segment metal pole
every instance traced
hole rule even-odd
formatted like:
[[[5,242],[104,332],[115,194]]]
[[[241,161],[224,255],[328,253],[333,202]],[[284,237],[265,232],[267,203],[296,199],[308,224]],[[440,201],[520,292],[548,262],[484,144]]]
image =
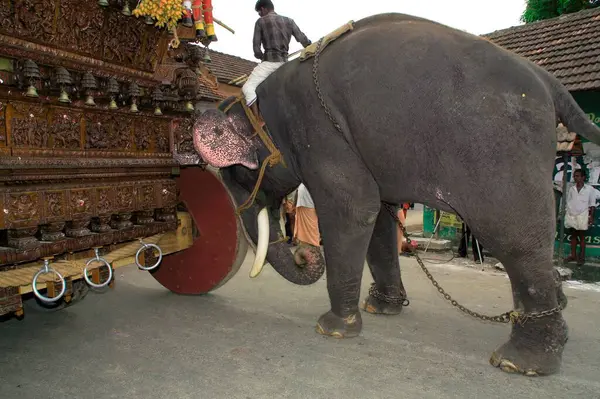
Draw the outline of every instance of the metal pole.
[[[567,153],[563,153],[563,168],[562,191],[560,213],[559,243],[558,254],[559,252],[559,264],[561,267],[564,266],[564,232],[565,234],[564,220],[566,212],[567,188]]]
[[[476,238],[475,241],[478,253],[479,254],[480,264],[483,265],[482,256],[481,257],[481,252],[478,240]]]
[[[433,238],[436,233],[438,228],[441,221],[441,214],[440,217],[437,222],[435,226],[431,236],[426,247],[424,251],[424,253],[426,253]],[[442,213],[443,213],[443,211],[439,211]],[[437,211],[436,212],[437,214]]]

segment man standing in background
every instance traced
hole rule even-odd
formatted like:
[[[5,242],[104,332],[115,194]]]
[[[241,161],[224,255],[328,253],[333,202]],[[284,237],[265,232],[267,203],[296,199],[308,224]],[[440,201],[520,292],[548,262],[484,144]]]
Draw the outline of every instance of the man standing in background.
[[[569,262],[576,260],[578,265],[583,265],[585,261],[585,238],[588,228],[593,224],[594,213],[596,202],[596,191],[591,185],[585,184],[586,174],[582,169],[577,169],[573,175],[575,183],[568,191],[566,201],[566,212],[564,224],[566,228],[570,229],[571,237],[571,255],[564,261]],[[578,258],[576,252],[578,238],[581,250]]]
[[[319,229],[318,219],[313,200],[304,184],[300,184],[297,191],[296,213],[294,227],[294,239],[297,240],[299,245],[308,244],[319,248],[321,240]]]

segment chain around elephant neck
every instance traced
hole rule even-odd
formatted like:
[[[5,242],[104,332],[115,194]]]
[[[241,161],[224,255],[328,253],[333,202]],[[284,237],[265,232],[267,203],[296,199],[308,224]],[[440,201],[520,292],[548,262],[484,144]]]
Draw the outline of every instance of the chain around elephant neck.
[[[313,79],[318,98],[326,114],[333,124],[338,131],[343,134],[341,127],[331,113],[329,108],[326,104],[324,98],[322,94],[320,85],[318,77],[319,58],[323,48],[323,37],[318,42],[313,62]]]

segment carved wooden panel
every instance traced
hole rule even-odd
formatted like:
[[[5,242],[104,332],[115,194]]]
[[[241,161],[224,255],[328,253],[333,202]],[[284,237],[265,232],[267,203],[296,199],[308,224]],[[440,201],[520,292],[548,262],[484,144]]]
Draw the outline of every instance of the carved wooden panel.
[[[187,118],[183,119],[177,119],[173,121],[173,136],[177,145],[177,153],[191,153],[195,152],[193,145],[192,134],[193,122],[191,118]]]
[[[133,211],[135,207],[135,188],[132,186],[128,186],[126,187],[120,187],[116,192],[116,202],[115,200],[116,210],[122,212]]]
[[[101,113],[85,113],[85,126],[86,141],[85,146],[87,149],[102,150],[109,150],[130,151],[132,148],[132,129],[133,123],[132,119],[121,114]]]
[[[36,225],[41,221],[42,217],[40,210],[41,210],[41,196],[39,192],[20,192],[18,193],[6,193],[4,196],[3,212],[5,213],[5,219],[7,224],[14,228]]]
[[[59,190],[55,191],[48,191],[44,193],[45,202],[44,205],[44,216],[46,222],[51,222],[67,220],[68,218],[67,193],[63,190]]]
[[[0,187],[0,229],[34,227],[43,224],[64,221],[88,219],[92,217],[116,214],[120,212],[129,212],[162,208],[176,205],[177,201],[175,182],[169,178],[158,180],[128,181],[108,185],[100,183],[88,183],[75,186],[33,187]]]
[[[59,19],[58,17],[56,21],[56,33],[55,37],[60,40],[57,44],[60,48],[94,57],[100,56],[103,51],[103,37],[104,11],[96,1],[66,0],[60,0],[57,2]]]
[[[95,195],[94,191],[91,187],[90,189],[75,189],[69,190],[69,207],[71,212],[70,219],[79,219],[88,218],[95,214]]]
[[[134,123],[134,133],[136,150],[144,152],[166,153],[170,152],[170,144],[169,140],[170,132],[170,125],[168,120],[151,118],[137,117]]]
[[[153,205],[157,203],[155,188],[153,184],[147,184],[138,187],[137,190],[138,197],[137,200],[137,208],[143,210],[152,209]]]
[[[161,207],[174,206],[177,202],[177,194],[176,183],[173,181],[167,181],[162,183],[162,186],[160,192]]]
[[[160,58],[161,48],[164,33],[153,26],[146,25],[143,18],[122,15],[118,9],[105,10],[93,0],[0,0],[0,33],[43,45],[147,72],[153,72]]]
[[[114,208],[115,201],[115,197],[114,188],[110,187],[100,187],[96,189],[97,201],[97,214],[101,216],[104,215],[110,215]]]
[[[7,119],[9,119],[9,126],[11,137],[11,146],[16,147],[41,148],[47,140],[48,125],[47,116],[47,109],[41,104],[18,102],[11,102],[11,109],[7,110]]]
[[[77,150],[81,149],[81,127],[82,111],[67,108],[51,107],[49,113],[49,123],[48,133],[43,147],[58,149],[66,149]]]

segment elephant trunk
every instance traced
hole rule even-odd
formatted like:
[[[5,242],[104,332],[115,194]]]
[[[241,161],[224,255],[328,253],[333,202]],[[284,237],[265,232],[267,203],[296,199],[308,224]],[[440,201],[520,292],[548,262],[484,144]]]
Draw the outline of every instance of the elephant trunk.
[[[283,277],[290,282],[301,285],[311,285],[321,278],[325,270],[325,262],[319,247],[300,248],[295,257],[292,251],[292,246],[283,240],[278,232],[282,230],[278,220],[278,212],[272,212],[277,201],[273,201],[273,205],[259,207],[256,203],[241,213],[241,217],[244,228],[251,245],[255,248],[255,259],[251,268],[250,277],[258,276],[266,261]],[[236,181],[236,168],[228,168],[220,170],[223,180],[238,205],[242,203],[249,197],[249,191]],[[299,252],[303,256],[298,256]],[[242,172],[246,173],[243,168]]]
[[[257,277],[265,264],[265,259],[283,277],[293,283],[301,285],[309,285],[314,283],[322,277],[325,269],[325,262],[319,248],[305,247],[299,249],[296,254],[292,254],[292,246],[282,241],[277,233],[280,227],[278,222],[269,218],[269,210],[265,206],[254,220],[249,220],[256,211],[246,210],[243,216],[244,226],[253,243],[256,243],[256,256],[250,274],[251,278]]]

